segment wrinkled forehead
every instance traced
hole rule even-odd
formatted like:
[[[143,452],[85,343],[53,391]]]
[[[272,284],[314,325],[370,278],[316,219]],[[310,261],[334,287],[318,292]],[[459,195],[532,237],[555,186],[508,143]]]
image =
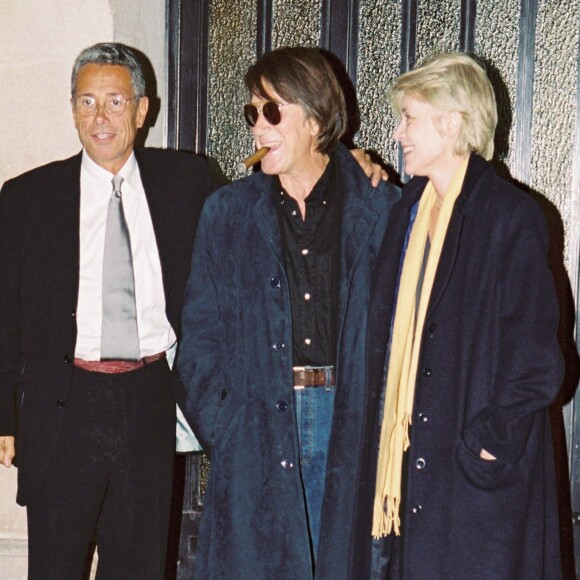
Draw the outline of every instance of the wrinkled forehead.
[[[126,67],[118,65],[91,63],[87,63],[80,68],[76,81],[75,90],[75,94],[81,94],[97,92],[106,92],[110,94],[123,92],[132,88],[132,82],[131,71]]]

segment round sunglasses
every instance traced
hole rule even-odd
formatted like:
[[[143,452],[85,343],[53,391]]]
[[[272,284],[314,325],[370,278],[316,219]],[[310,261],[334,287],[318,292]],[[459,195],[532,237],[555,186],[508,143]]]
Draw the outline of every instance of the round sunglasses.
[[[250,103],[244,105],[244,116],[246,121],[250,127],[254,127],[257,122],[260,112],[262,113],[266,121],[271,125],[276,125],[280,123],[281,119],[281,108],[292,103],[278,103],[271,101],[266,101],[263,105],[259,106]]]

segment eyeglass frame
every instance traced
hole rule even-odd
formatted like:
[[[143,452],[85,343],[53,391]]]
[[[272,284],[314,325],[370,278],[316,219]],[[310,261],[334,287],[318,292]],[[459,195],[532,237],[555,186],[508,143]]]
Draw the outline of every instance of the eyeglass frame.
[[[259,115],[262,114],[264,118],[270,125],[275,126],[279,124],[282,118],[280,109],[294,103],[278,103],[274,101],[268,100],[261,105],[257,105],[253,103],[248,103],[244,104],[243,109],[244,118],[246,122],[250,127],[254,127],[259,119]],[[265,112],[265,108],[271,105],[276,107],[278,118],[269,118],[270,114]],[[255,120],[252,121],[252,117],[249,111],[255,111]]]
[[[116,94],[107,96],[102,104],[102,106],[107,114],[114,117],[121,116],[126,110],[127,106],[127,102],[134,100],[138,100],[142,97],[136,96],[127,99],[122,95]],[[89,117],[96,114],[98,110],[99,103],[96,98],[91,95],[80,95],[71,98],[74,104],[75,110],[83,117]],[[90,98],[95,100],[94,109],[85,114],[79,110],[78,100],[82,98]],[[107,102],[116,98],[123,101],[123,109],[118,112],[113,112],[107,108]]]

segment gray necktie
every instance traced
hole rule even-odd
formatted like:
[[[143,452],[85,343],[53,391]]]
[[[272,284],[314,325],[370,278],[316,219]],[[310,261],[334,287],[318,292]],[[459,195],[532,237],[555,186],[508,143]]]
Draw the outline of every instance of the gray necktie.
[[[123,209],[121,189],[123,178],[117,174],[112,180],[113,192],[109,201],[105,236],[102,283],[102,305],[103,311],[101,335],[101,360],[139,360],[139,341],[137,327],[134,274],[129,233]]]

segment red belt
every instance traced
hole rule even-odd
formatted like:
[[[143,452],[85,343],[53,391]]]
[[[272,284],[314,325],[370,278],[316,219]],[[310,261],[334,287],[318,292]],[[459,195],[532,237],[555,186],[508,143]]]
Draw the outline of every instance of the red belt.
[[[312,388],[330,385],[335,385],[335,376],[334,367],[297,367],[299,366],[293,368],[294,382],[294,389]]]
[[[77,358],[74,359],[74,366],[90,372],[94,372],[112,374],[124,373],[140,369],[152,363],[165,358],[166,352],[164,351],[153,355],[145,357],[137,361],[112,360],[102,361],[88,361]]]

